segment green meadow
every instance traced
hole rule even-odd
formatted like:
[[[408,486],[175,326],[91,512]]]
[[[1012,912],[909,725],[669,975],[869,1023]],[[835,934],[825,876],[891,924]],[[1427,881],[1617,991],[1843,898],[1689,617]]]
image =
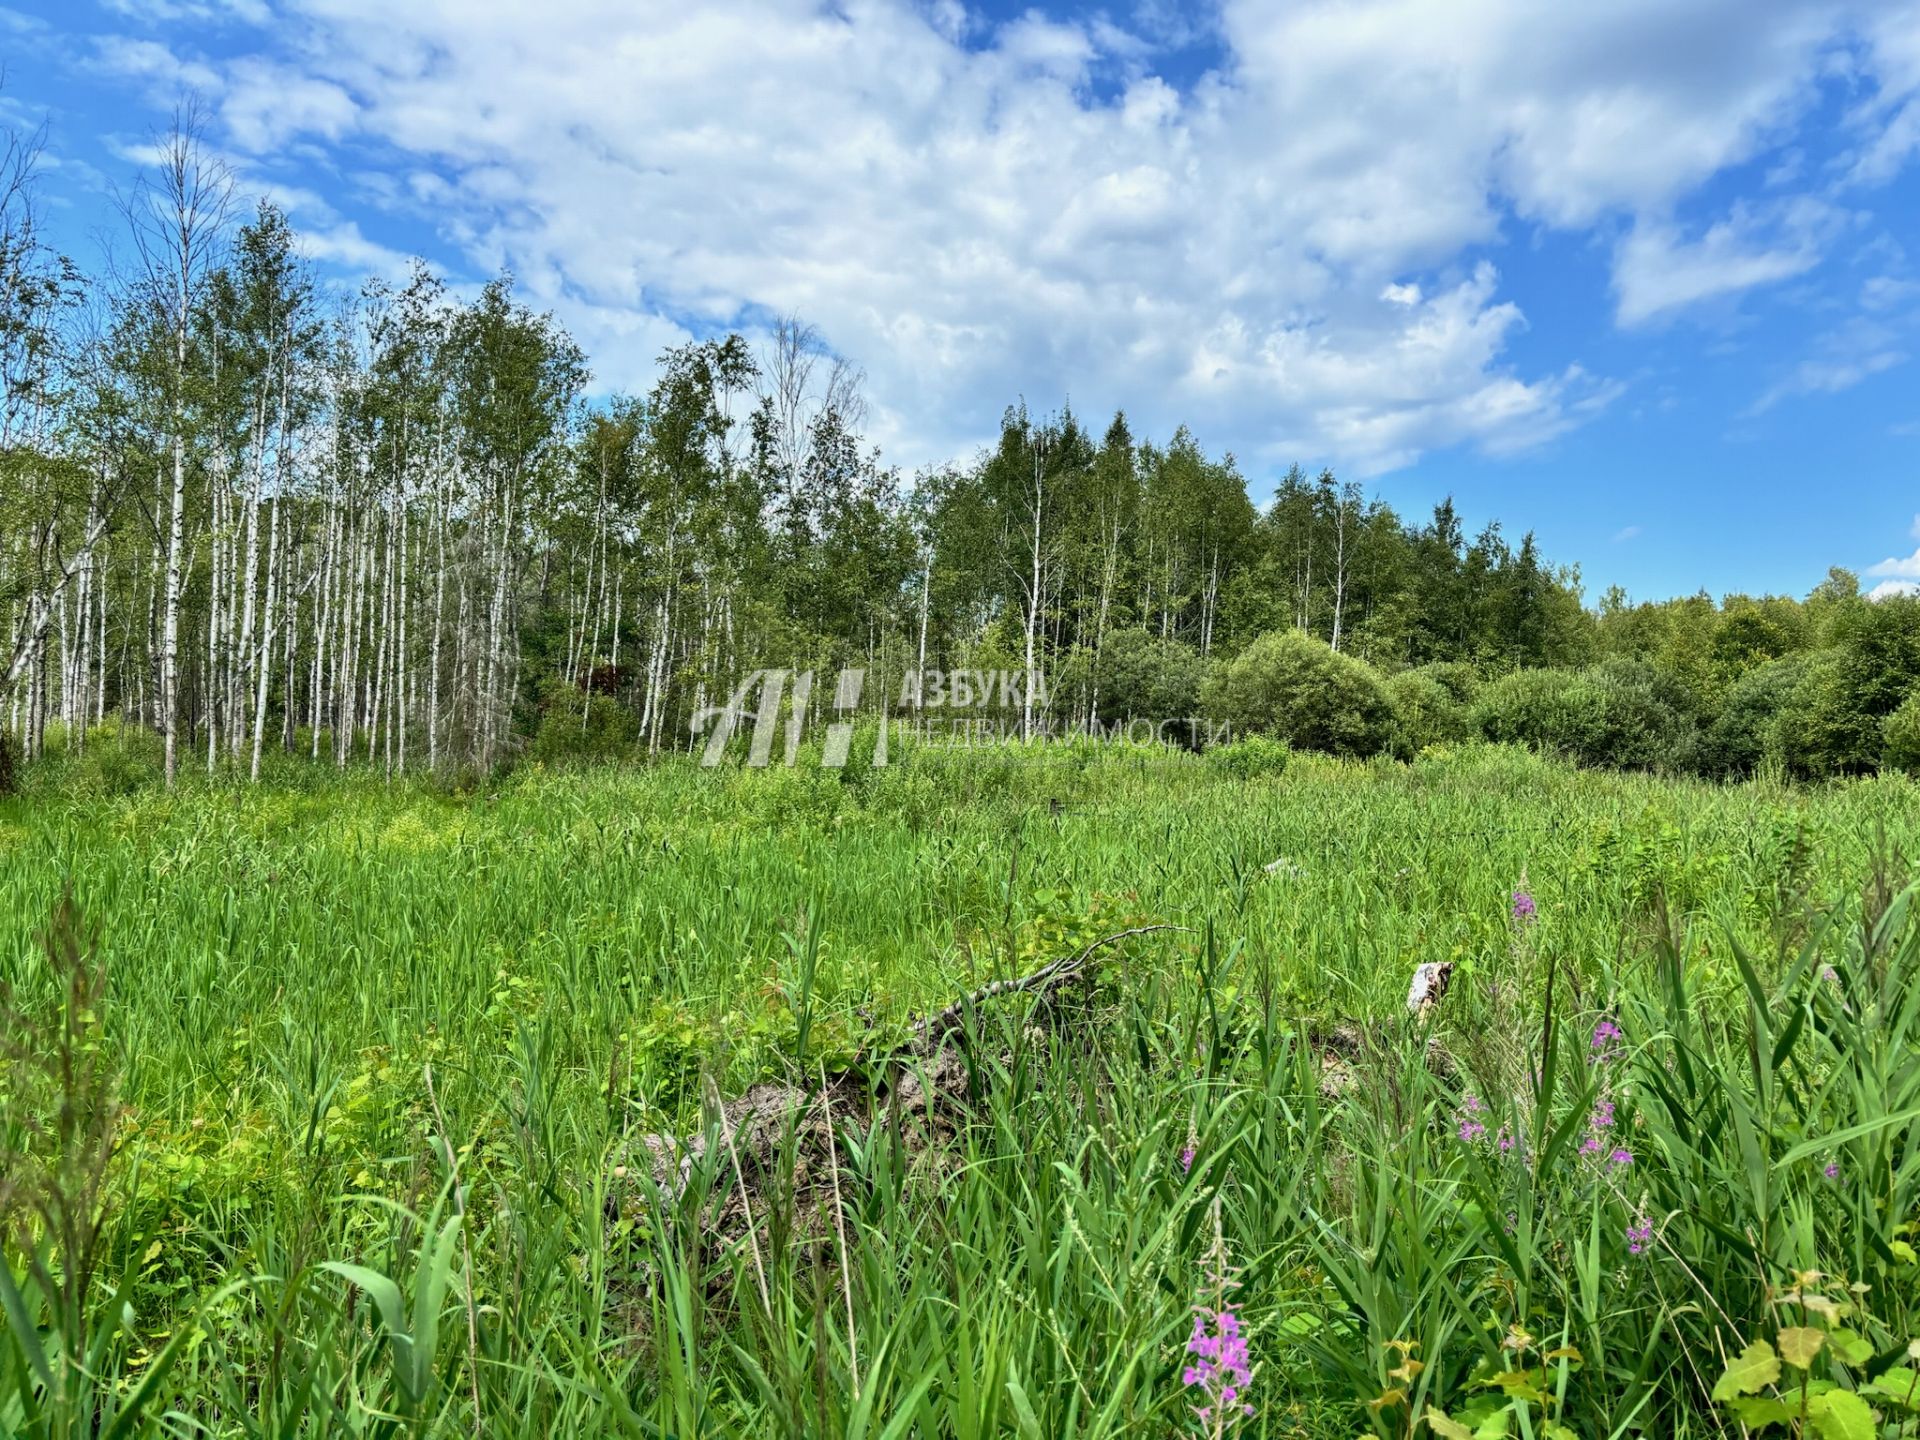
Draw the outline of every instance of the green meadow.
[[[1920,1393],[1908,1347],[1920,1333],[1920,938],[1906,888],[1920,843],[1920,786],[1898,774],[1816,787],[1728,785],[1578,770],[1515,750],[1479,745],[1403,763],[1068,744],[971,752],[904,748],[887,768],[530,767],[463,791],[290,766],[263,785],[127,783],[106,761],[36,774],[0,810],[0,975],[8,986],[2,1203],[34,1210],[41,1247],[5,1257],[0,1433],[30,1435],[1061,1436],[1588,1436],[1913,1434]],[[914,1022],[983,987],[1084,955],[1080,980],[967,1005],[946,1044],[965,1076],[938,1117],[900,1105]],[[722,1106],[768,1083],[797,1096],[786,1141],[747,1156],[722,1133]],[[1405,1002],[1416,965],[1452,962],[1445,998],[1420,1017]],[[717,1137],[673,1180],[641,1137]],[[1221,1326],[1246,1352],[1207,1371]],[[825,1127],[802,1124],[831,1076]]]

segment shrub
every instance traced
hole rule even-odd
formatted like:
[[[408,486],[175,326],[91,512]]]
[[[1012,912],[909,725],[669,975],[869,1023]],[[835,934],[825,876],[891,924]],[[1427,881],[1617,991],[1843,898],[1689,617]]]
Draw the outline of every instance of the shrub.
[[[1241,779],[1283,774],[1291,757],[1290,746],[1264,735],[1250,735],[1239,740],[1209,748],[1205,753],[1207,763],[1223,773]]]
[[[1484,689],[1472,713],[1473,724],[1486,738],[1498,742],[1522,744],[1537,749],[1561,748],[1571,727],[1568,715],[1573,705],[1569,695],[1577,680],[1574,671],[1523,668],[1502,677]]]
[[[1847,601],[1830,628],[1831,645],[1813,655],[1807,669],[1782,708],[1778,724],[1783,756],[1794,773],[1811,778],[1871,772],[1881,762],[1887,718],[1902,707],[1920,680],[1920,598],[1896,598],[1879,602]]]
[[[1410,758],[1431,745],[1458,743],[1470,734],[1470,714],[1445,684],[1430,674],[1417,670],[1393,676],[1386,683],[1394,718],[1393,750],[1404,758]]]
[[[1189,718],[1196,715],[1206,664],[1192,647],[1176,640],[1158,638],[1138,628],[1116,631],[1106,637],[1094,668],[1098,684],[1098,715],[1103,722],[1137,718],[1160,720]]]
[[[1478,697],[1483,685],[1479,671],[1471,663],[1455,661],[1451,662],[1433,662],[1406,673],[1429,679],[1439,684],[1456,704],[1469,707]]]
[[[1613,660],[1580,672],[1519,670],[1488,687],[1475,711],[1476,722],[1486,738],[1560,752],[1581,765],[1646,770],[1685,768],[1694,763],[1698,743],[1696,731],[1677,683],[1640,661]]]
[[[1780,754],[1777,723],[1780,712],[1807,671],[1806,658],[1797,656],[1761,665],[1741,676],[1728,692],[1719,714],[1704,731],[1698,757],[1699,772],[1717,778],[1742,778],[1753,774],[1764,759]]]
[[[1216,674],[1207,691],[1208,713],[1248,734],[1268,734],[1287,741],[1293,748],[1320,750],[1343,756],[1368,757],[1384,750],[1393,736],[1393,709],[1379,675],[1363,662],[1333,652],[1326,644],[1296,631],[1279,631],[1262,636]]]
[[[1920,689],[1916,689],[1886,720],[1883,726],[1883,764],[1888,768],[1920,774]]]
[[[158,734],[141,726],[114,721],[88,727],[79,751],[71,750],[63,739],[49,746],[45,759],[26,772],[28,785],[48,793],[59,792],[101,797],[124,796],[162,782],[164,773],[162,740]]]
[[[615,758],[630,750],[638,734],[637,718],[629,707],[610,696],[594,692],[583,693],[575,688],[556,682],[549,686],[542,700],[540,724],[529,749],[530,758],[547,764]]]

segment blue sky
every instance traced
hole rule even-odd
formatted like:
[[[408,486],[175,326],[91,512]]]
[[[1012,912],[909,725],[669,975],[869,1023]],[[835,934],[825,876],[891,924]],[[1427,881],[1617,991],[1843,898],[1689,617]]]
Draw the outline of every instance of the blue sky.
[[[7,121],[48,127],[47,215],[63,246],[92,267],[119,227],[112,195],[138,175],[148,137],[184,92],[196,93],[243,190],[286,205],[317,268],[344,291],[419,254],[463,285],[510,265],[531,302],[556,311],[589,351],[602,389],[644,387],[662,347],[795,312],[866,369],[876,437],[903,467],[969,456],[1015,397],[1047,410],[1066,400],[1097,425],[1116,405],[1156,436],[1186,421],[1210,448],[1234,450],[1258,500],[1291,460],[1361,478],[1409,515],[1451,492],[1469,517],[1536,531],[1550,557],[1581,563],[1589,592],[1806,591],[1836,564],[1892,587],[1920,577],[1920,0],[1623,0],[1582,8],[1547,0],[1220,0],[1220,4],[964,5],[955,0],[732,0],[673,6],[605,0],[18,0],[0,13]]]

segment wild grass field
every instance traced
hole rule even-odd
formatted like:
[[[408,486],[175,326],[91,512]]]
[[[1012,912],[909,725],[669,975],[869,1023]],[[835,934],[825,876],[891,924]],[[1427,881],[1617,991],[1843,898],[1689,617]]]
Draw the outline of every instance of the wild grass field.
[[[901,754],[889,769],[530,768],[463,793],[299,767],[262,786],[117,784],[110,768],[35,777],[0,810],[0,976],[9,986],[0,1203],[34,1216],[35,1247],[3,1257],[0,1433],[35,1435],[927,1436],[1650,1436],[1915,1434],[1920,1326],[1920,937],[1905,889],[1920,842],[1920,786],[1897,774],[1823,787],[1707,784],[1577,770],[1496,746],[1369,764],[1296,756],[1286,766],[1092,745]],[[1085,980],[964,1006],[939,1050],[909,1028],[967,993],[1078,956]],[[747,1093],[791,1097],[787,1124],[733,1133],[719,1116]],[[1413,969],[1453,961],[1451,988],[1427,1017],[1405,1008]]]

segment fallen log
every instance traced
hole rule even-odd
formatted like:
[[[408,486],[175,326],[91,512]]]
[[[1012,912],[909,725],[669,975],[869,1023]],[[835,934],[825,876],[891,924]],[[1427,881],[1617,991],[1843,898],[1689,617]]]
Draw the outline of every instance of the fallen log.
[[[635,1160],[644,1166],[661,1201],[677,1204],[709,1156],[736,1181],[718,1196],[718,1208],[701,1222],[704,1235],[724,1248],[756,1243],[756,1212],[763,1218],[776,1203],[786,1205],[789,1230],[827,1234],[822,1220],[838,1170],[832,1128],[835,1115],[871,1114],[874,1101],[883,1103],[916,1153],[956,1134],[967,1110],[969,1066],[963,1053],[974,1038],[966,1019],[997,1001],[1027,995],[1041,1009],[1062,990],[1090,979],[1097,954],[1134,937],[1187,929],[1158,923],[1115,932],[1022,977],[992,982],[908,1026],[905,1043],[884,1052],[868,1052],[835,1074],[822,1069],[817,1083],[761,1082],[734,1099],[723,1099],[709,1076],[705,1083],[704,1126],[696,1135],[648,1134],[640,1137]],[[1377,1037],[1346,1023],[1310,1033],[1308,1043],[1321,1062],[1320,1093],[1331,1101],[1348,1093],[1375,1056]],[[1417,967],[1406,1004],[1416,1020],[1426,1021],[1443,999],[1454,967],[1451,961]],[[1428,1063],[1443,1071],[1452,1067],[1436,1037],[1427,1042]],[[609,1198],[615,1207],[648,1203],[637,1192]],[[629,1165],[620,1165],[615,1177],[632,1185]]]

